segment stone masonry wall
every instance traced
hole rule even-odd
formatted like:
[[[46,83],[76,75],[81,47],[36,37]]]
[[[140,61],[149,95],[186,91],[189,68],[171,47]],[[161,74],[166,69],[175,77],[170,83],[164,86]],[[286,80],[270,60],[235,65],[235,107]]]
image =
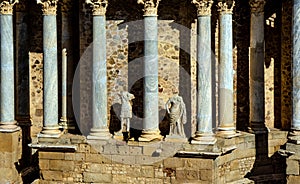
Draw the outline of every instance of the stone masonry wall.
[[[273,182],[285,182],[285,167],[283,167],[285,160],[277,155],[278,148],[286,142],[286,133],[273,130],[262,139],[251,134],[243,133],[241,136],[230,139],[226,139],[218,138],[216,145],[210,148],[183,143],[165,142],[146,143],[130,142],[127,144],[114,140],[110,140],[106,143],[94,142],[87,143],[84,137],[68,135],[62,137],[60,142],[66,144],[67,142],[78,147],[75,152],[67,151],[53,151],[45,149],[39,150],[39,165],[41,173],[39,183],[89,183],[93,182],[98,183],[208,183],[250,183],[266,181]],[[224,152],[223,154],[214,158],[207,155]],[[64,145],[61,144],[55,144],[60,146],[62,150]],[[237,147],[233,151],[229,152],[233,147]],[[189,154],[190,153],[197,153],[198,156]],[[52,144],[48,144],[49,148]],[[266,180],[265,176],[269,176]],[[173,155],[177,152],[176,156]]]

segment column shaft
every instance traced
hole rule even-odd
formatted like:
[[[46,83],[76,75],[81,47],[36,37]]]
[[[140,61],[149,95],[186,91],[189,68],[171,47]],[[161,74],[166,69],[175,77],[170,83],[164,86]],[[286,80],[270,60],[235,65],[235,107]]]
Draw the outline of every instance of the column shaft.
[[[293,100],[292,122],[291,129],[299,131],[300,129],[300,28],[299,30],[300,22],[300,0],[294,0],[293,9],[293,24],[292,28],[293,44],[293,50],[292,71],[293,83],[292,102]]]
[[[144,122],[143,127],[144,131],[152,131],[158,129],[158,58],[157,25],[157,16],[145,16],[144,19],[145,28],[144,43],[144,74],[145,78],[144,83]]]
[[[93,18],[93,75],[93,88],[92,86],[93,92],[93,100],[92,104],[93,112],[93,129],[107,129],[107,85],[106,62],[106,39],[105,16],[94,15]]]
[[[264,103],[265,105],[264,98],[264,15],[263,11],[258,13],[254,12],[251,13],[250,36],[250,128],[254,133],[265,132],[265,126],[264,122],[265,114]]]
[[[43,50],[44,66],[43,70],[44,76],[44,116],[44,122],[43,120],[44,130],[41,132],[46,134],[50,132],[54,134],[59,133],[58,128],[58,88],[57,55],[57,36],[56,19],[56,15],[43,15]]]
[[[16,128],[15,116],[14,109],[14,57],[13,34],[13,18],[11,14],[1,14],[0,19],[1,41],[0,39],[1,45],[1,83],[0,87],[1,91],[1,101],[0,105],[1,111],[1,129],[9,129]]]
[[[212,91],[211,80],[212,82],[211,75],[211,21],[210,16],[198,16],[198,25],[197,46],[197,50],[198,72],[198,94],[197,98],[198,102],[197,115],[197,133],[212,133]]]
[[[218,111],[219,125],[218,129],[220,133],[229,134],[234,134],[235,132],[234,122],[233,115],[234,117],[233,106],[233,60],[233,53],[232,49],[233,45],[232,30],[232,13],[220,13],[220,36],[219,41],[220,39],[219,46],[219,72],[218,76],[219,84],[219,95],[218,102],[219,106]]]
[[[66,122],[67,120],[67,53],[65,47],[62,51],[62,90],[61,88],[62,92],[62,115],[61,120],[62,122]]]

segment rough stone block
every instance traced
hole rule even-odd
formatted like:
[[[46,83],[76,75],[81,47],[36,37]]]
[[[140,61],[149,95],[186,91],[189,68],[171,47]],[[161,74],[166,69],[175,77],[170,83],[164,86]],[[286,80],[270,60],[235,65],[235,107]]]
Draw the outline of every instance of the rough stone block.
[[[75,153],[65,153],[65,160],[75,160]]]
[[[48,170],[49,168],[49,160],[45,159],[40,159],[39,162],[39,166],[41,170]]]
[[[131,146],[130,145],[129,150],[130,155],[142,155],[142,147],[136,146]]]
[[[124,155],[129,154],[129,147],[131,146],[123,145],[122,146],[118,146],[118,153],[121,154],[126,154]]]
[[[238,170],[232,170],[234,171],[226,172],[225,176],[226,182],[229,182],[237,180],[242,178],[245,176],[240,175],[240,171]]]
[[[79,144],[78,148],[78,152],[86,153],[90,153],[91,149],[91,146],[87,144]]]
[[[286,164],[287,162],[287,165],[286,174],[291,175],[299,175],[299,162],[296,160],[287,159]]]
[[[135,156],[135,163],[139,165],[155,165],[160,164],[163,159],[163,157],[159,157],[145,156]]]
[[[57,181],[62,181],[63,179],[63,172],[61,171],[43,171],[42,170],[41,175],[44,180]]]
[[[183,159],[179,158],[168,158],[164,160],[163,161],[164,168],[179,168],[184,166],[184,163]]]
[[[213,174],[212,170],[210,170],[204,169],[206,170],[200,170],[199,172],[199,176],[201,180],[206,181],[212,181],[213,179]]]
[[[152,145],[154,146],[148,145],[150,146],[144,146],[143,149],[143,155],[147,155],[151,156],[156,153],[157,147],[158,146]]]
[[[39,158],[42,159],[48,159],[59,160],[63,160],[65,156],[64,157],[64,153],[60,152],[47,152],[39,151]]]
[[[78,161],[84,161],[85,159],[85,153],[75,153],[75,160]]]
[[[10,133],[6,133],[0,132],[0,152],[17,152],[18,148],[18,144],[20,143],[19,138],[20,132],[18,131],[16,132]]]
[[[194,170],[186,170],[179,168],[181,169],[176,169],[176,179],[180,181],[184,181],[190,183],[190,180],[197,180],[199,179],[199,175],[198,171]]]
[[[287,184],[299,184],[300,178],[300,176],[297,176],[291,175],[287,177]]]
[[[196,170],[197,169],[213,169],[213,159],[196,159],[190,158],[192,159],[184,159],[184,166],[185,168],[189,168],[189,169],[191,168]]]
[[[134,155],[112,155],[112,157],[111,157],[113,162],[127,164],[135,164],[136,159]]]
[[[112,182],[115,183],[127,183],[127,177],[125,177],[121,175],[113,175],[112,178]]]
[[[73,171],[74,169],[74,163],[73,161],[69,161],[55,160],[50,160],[49,162],[49,166],[50,170],[68,171]]]
[[[154,176],[154,170],[153,166],[142,166],[140,172],[141,172],[141,176],[144,177],[149,178],[153,178]]]
[[[88,162],[97,163],[101,163],[105,164],[108,163],[112,163],[111,156],[112,155],[94,154],[86,154],[86,161]]]
[[[111,183],[112,181],[112,175],[110,174],[95,173],[91,173],[85,172],[83,174],[83,181],[87,183]]]

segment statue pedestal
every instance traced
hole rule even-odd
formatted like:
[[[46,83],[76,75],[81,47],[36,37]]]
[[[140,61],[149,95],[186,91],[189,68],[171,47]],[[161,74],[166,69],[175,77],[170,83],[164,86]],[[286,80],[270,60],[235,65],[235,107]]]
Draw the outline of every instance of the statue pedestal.
[[[188,142],[188,139],[185,137],[183,137],[179,135],[167,135],[165,139],[164,137],[164,141],[173,142]]]

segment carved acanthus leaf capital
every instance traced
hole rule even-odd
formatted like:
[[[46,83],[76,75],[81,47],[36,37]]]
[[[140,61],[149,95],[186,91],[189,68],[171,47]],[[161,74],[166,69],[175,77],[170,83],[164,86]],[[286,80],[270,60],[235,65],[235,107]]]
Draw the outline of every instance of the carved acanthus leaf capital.
[[[13,14],[13,8],[14,4],[15,4],[20,2],[17,0],[4,0],[0,1],[0,13],[3,14]]]
[[[210,16],[211,14],[211,9],[213,2],[213,0],[192,0],[192,3],[196,5],[197,9],[197,15],[200,16]]]
[[[137,3],[139,4],[143,4],[144,6],[144,10],[143,8],[144,14],[144,16],[157,16],[157,12],[159,3],[161,0],[138,0]]]
[[[37,0],[37,4],[41,4],[42,6],[43,15],[56,15],[57,8],[57,4],[58,0]]]
[[[219,2],[217,6],[218,7],[218,11],[222,14],[232,14],[234,6],[235,6],[235,1],[233,1],[231,5],[231,6],[226,3],[228,2]]]
[[[108,0],[86,0],[86,3],[91,5],[93,13],[93,15],[97,15],[104,16],[106,13],[107,8],[108,4]]]
[[[258,14],[263,13],[264,11],[264,7],[266,3],[266,1],[264,0],[249,0],[249,4],[251,8],[251,13]]]

